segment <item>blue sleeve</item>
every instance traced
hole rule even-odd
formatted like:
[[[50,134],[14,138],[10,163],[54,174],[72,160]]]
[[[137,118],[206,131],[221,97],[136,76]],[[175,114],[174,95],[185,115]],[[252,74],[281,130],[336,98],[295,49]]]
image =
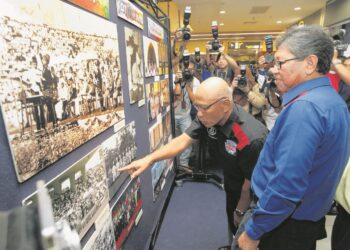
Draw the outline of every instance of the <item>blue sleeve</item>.
[[[245,229],[248,235],[253,239],[258,239],[265,233],[271,231],[279,225],[294,212],[299,202],[301,202],[304,194],[308,186],[308,175],[311,170],[314,156],[321,139],[324,130],[322,124],[322,119],[314,106],[308,102],[299,100],[286,108],[280,115],[272,132],[273,140],[271,148],[267,151],[262,153],[261,157],[272,157],[275,169],[272,176],[268,176],[268,182],[265,189],[260,196],[257,206],[253,211],[253,216],[246,224]]]

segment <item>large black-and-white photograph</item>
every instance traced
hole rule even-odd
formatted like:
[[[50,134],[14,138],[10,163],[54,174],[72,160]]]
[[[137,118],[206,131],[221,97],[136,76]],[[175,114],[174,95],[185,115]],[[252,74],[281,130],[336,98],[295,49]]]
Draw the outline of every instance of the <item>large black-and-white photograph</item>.
[[[142,37],[141,33],[135,30],[125,27],[126,50],[127,64],[129,91],[130,103],[132,104],[140,101],[145,99],[144,82],[143,66],[142,41]]]
[[[117,171],[120,168],[125,166],[131,162],[136,156],[137,147],[135,141],[136,133],[135,126],[135,122],[132,122],[127,125],[123,127],[119,130],[113,136],[107,140],[102,144],[102,150],[106,169],[107,177],[109,192],[110,200],[114,196],[117,191],[126,179],[128,178],[129,174],[125,172],[122,173]]]
[[[95,231],[83,248],[83,250],[114,250],[115,248],[115,243],[113,226],[109,206],[106,206],[104,210],[98,219],[96,219],[95,226]]]
[[[47,188],[52,201],[53,213],[55,221],[58,221],[62,219],[67,220],[71,227],[75,229],[78,233],[80,238],[82,238],[103,210],[105,206],[108,206],[108,193],[106,181],[106,174],[101,150],[98,148],[92,151],[84,157],[46,185]],[[37,191],[34,194],[23,200],[23,205],[34,206],[37,204]]]
[[[49,1],[41,0],[24,1],[16,0],[2,1],[0,13],[0,66],[0,101],[19,182],[26,180],[125,117],[124,110],[120,69],[119,52],[116,25],[108,21],[63,2],[56,0]]]
[[[114,229],[116,245],[116,250],[122,249],[126,239],[131,231],[133,227],[137,223],[139,219],[142,214],[142,201],[140,187],[141,183],[139,178],[134,178],[136,179],[131,180],[129,184],[113,206],[112,211],[112,220]]]

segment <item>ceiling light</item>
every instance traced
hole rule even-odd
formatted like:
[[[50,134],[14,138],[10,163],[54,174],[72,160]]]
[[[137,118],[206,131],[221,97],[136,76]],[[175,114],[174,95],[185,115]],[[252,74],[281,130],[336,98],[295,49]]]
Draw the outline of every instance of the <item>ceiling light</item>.
[[[223,14],[227,13],[226,12],[225,10],[222,10],[218,13]]]
[[[297,11],[301,10],[301,7],[295,7],[294,10]]]
[[[218,25],[223,26],[224,26],[224,23],[221,23]]]
[[[279,20],[275,22],[278,24],[281,24],[282,22],[283,21]]]

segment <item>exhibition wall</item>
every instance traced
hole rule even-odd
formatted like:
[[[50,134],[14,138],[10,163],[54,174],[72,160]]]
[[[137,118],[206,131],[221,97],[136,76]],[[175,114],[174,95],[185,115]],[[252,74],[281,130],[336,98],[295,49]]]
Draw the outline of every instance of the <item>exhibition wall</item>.
[[[9,0],[3,3],[0,12],[0,49],[1,53],[0,104],[0,211],[7,211],[20,206],[33,206],[37,204],[36,184],[38,180],[44,180],[53,204],[54,220],[65,219],[78,233],[83,249],[148,249],[166,203],[174,180],[173,159],[159,162],[132,181],[127,173],[119,173],[117,169],[157,149],[172,137],[171,78],[169,63],[169,22],[162,23],[153,15],[135,3],[125,0],[106,0],[92,1],[72,0],[66,1],[54,0],[50,1],[40,0],[27,1]]]

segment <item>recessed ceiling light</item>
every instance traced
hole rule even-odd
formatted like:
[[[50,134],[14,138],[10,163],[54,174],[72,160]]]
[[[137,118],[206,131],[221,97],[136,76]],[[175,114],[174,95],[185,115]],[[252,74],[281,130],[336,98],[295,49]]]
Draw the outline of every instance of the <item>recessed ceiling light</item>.
[[[297,11],[301,10],[301,7],[295,7],[294,10]]]
[[[221,23],[218,25],[223,26],[224,26],[224,23]]]
[[[225,10],[222,10],[218,13],[223,14],[227,13],[226,12]]]
[[[275,22],[278,24],[281,24],[282,22],[283,21],[279,20]]]

